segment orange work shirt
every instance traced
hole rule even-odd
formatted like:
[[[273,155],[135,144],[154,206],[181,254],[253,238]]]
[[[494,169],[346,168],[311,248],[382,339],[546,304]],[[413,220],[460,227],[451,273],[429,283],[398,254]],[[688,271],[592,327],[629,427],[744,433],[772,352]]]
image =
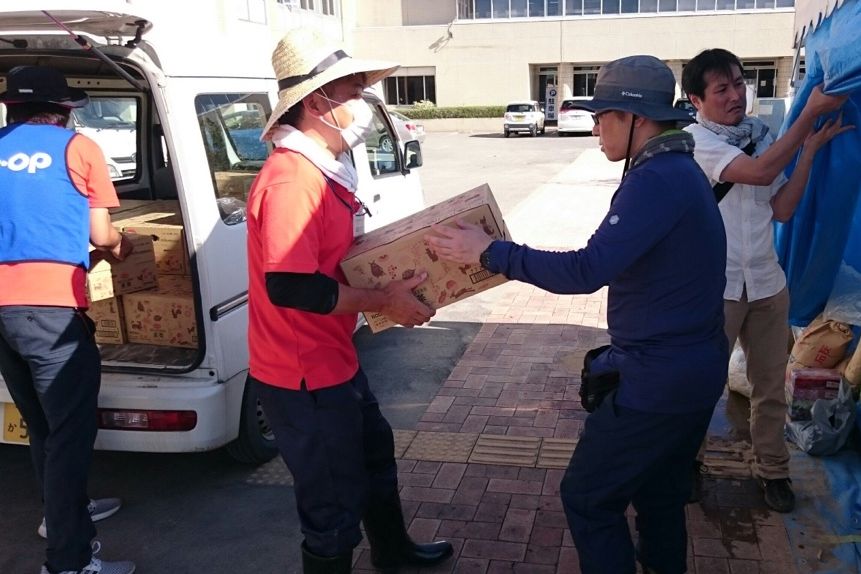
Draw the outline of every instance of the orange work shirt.
[[[358,359],[352,340],[358,314],[319,314],[273,305],[268,296],[265,276],[266,272],[321,273],[346,284],[339,264],[353,242],[353,217],[357,204],[357,199],[342,186],[326,178],[318,168],[299,153],[279,147],[269,157],[252,185],[248,198],[247,213],[249,288],[249,331],[250,373],[255,379],[274,386],[298,390],[303,380],[309,390],[331,387],[349,381],[358,370]]]
[[[17,263],[0,263],[0,306],[16,305],[73,307],[84,308],[88,307],[86,292],[86,270],[79,266],[56,262],[21,262]],[[71,181],[81,194],[87,197],[90,208],[110,208],[120,206],[117,194],[109,175],[105,158],[99,145],[84,135],[77,134],[70,140],[65,157]]]

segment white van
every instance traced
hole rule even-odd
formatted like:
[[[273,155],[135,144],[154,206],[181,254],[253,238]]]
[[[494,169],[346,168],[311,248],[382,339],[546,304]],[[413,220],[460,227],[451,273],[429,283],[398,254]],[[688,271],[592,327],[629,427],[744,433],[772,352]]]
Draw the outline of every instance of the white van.
[[[247,385],[247,281],[245,201],[249,185],[271,149],[259,141],[260,132],[277,99],[277,87],[268,58],[275,44],[267,27],[259,46],[232,46],[233,37],[219,37],[168,13],[185,32],[177,35],[166,21],[162,30],[141,15],[122,13],[136,6],[126,2],[93,1],[93,5],[118,7],[115,11],[74,9],[81,3],[44,0],[46,10],[76,34],[84,36],[107,57],[83,48],[42,11],[22,8],[0,12],[0,91],[5,91],[5,74],[17,65],[44,65],[62,69],[71,85],[88,91],[92,103],[71,121],[100,144],[115,169],[115,185],[123,204],[162,200],[174,201],[181,216],[187,275],[192,283],[198,343],[196,349],[144,344],[102,345],[103,367],[97,448],[126,451],[157,452],[203,451],[225,446],[237,460],[253,463],[269,460],[276,453],[268,426],[251,387]],[[377,133],[353,152],[360,179],[358,194],[372,215],[358,220],[357,233],[378,227],[423,208],[424,200],[416,169],[422,162],[419,142],[402,142],[378,94],[369,89],[364,96],[374,110]],[[0,379],[0,442],[27,443],[26,427]],[[218,49],[240,51],[241,58],[222,58]]]

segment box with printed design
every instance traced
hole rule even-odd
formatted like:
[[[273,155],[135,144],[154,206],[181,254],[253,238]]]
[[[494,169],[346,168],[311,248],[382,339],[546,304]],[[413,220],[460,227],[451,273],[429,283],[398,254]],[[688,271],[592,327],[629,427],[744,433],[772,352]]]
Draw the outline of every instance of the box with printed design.
[[[183,222],[177,205],[172,211],[170,206],[165,204],[176,202],[152,202],[155,204],[150,208],[137,209],[121,214],[123,218],[114,223],[125,232],[147,235],[152,238],[159,275],[186,275],[189,271],[187,250]]]
[[[87,296],[90,302],[95,302],[111,298],[120,295],[152,288],[157,285],[155,252],[152,239],[146,235],[127,234],[127,238],[133,246],[133,251],[122,261],[116,261],[103,251],[90,250],[90,268],[87,275]]]
[[[190,276],[160,276],[157,289],[135,293],[123,297],[123,308],[127,338],[128,342],[177,347],[197,348],[198,344],[197,328],[192,284]]]
[[[437,309],[499,285],[507,281],[503,275],[491,273],[477,264],[457,264],[443,260],[425,241],[433,224],[454,225],[458,219],[481,226],[489,237],[495,239],[511,239],[497,204],[488,185],[484,184],[419,212],[413,215],[358,237],[341,264],[349,284],[356,287],[379,288],[391,281],[410,278],[419,270],[426,270],[429,278],[414,290],[416,296],[432,308]],[[395,324],[380,313],[364,313],[372,332],[377,333]]]
[[[98,344],[124,344],[126,341],[122,302],[118,297],[91,302],[86,312],[95,324],[96,329],[95,334],[95,339]]]
[[[790,371],[790,375],[786,382],[786,397],[789,408],[788,416],[789,420],[810,420],[811,416],[810,410],[816,400],[821,399],[829,400],[837,398],[841,379],[841,375],[838,370],[829,368],[795,368]]]

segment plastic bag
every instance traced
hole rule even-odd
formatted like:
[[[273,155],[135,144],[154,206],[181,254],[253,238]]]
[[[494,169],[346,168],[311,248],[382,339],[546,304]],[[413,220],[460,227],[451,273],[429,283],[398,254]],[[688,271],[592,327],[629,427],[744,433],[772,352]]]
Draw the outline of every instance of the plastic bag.
[[[796,421],[787,423],[786,428],[787,438],[797,445],[803,451],[814,456],[823,456],[836,453],[845,443],[855,424],[856,414],[856,406],[849,386],[845,381],[841,381],[837,399],[815,401],[811,409],[811,421]]]
[[[246,203],[239,199],[227,196],[228,197],[221,197],[216,200],[223,221],[228,225],[232,225],[240,223],[246,220]]]
[[[728,389],[750,399],[752,395],[752,386],[747,377],[747,367],[746,358],[740,344],[736,343],[730,357],[728,373]]]

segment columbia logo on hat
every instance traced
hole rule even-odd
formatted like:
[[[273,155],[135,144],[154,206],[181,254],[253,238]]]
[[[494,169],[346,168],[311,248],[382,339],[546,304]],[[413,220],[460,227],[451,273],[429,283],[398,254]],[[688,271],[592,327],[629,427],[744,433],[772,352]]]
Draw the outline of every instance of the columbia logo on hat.
[[[625,97],[643,98],[643,95],[640,93],[634,93],[622,90],[621,95]]]

